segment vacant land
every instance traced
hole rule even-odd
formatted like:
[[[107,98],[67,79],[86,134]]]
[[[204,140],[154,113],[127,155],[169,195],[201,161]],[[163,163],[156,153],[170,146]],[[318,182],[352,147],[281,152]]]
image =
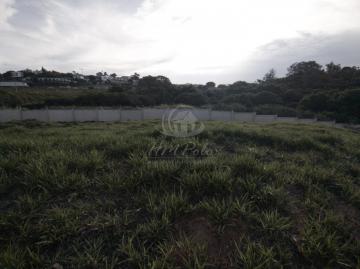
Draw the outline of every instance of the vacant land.
[[[316,126],[280,124],[258,125],[206,123],[205,131],[193,138],[184,139],[165,137],[160,133],[160,122],[148,122],[113,124],[100,123],[47,125],[34,122],[0,125],[0,268],[65,268],[360,268],[360,236],[360,134],[347,130]],[[183,154],[175,158],[172,150],[157,158],[154,145],[164,149],[178,147]]]

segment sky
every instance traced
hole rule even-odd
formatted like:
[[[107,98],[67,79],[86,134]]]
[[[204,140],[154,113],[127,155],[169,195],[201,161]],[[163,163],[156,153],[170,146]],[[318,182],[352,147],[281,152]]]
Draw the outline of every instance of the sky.
[[[165,75],[175,83],[205,83],[209,81],[226,84],[241,80],[252,82],[262,77],[269,69],[274,68],[279,76],[285,75],[288,66],[295,62],[315,60],[322,64],[333,61],[344,66],[360,66],[360,0],[179,0],[0,0],[0,71],[44,68],[66,72],[75,71],[88,74],[104,71],[120,75],[129,75],[136,72],[142,75]]]

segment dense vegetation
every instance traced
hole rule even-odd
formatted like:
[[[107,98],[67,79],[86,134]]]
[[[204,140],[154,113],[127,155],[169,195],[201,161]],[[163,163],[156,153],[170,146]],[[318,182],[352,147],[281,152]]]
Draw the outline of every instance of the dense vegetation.
[[[207,123],[205,131],[196,137],[185,139],[163,137],[158,129],[160,124],[156,122],[109,124],[99,123],[50,125],[31,122],[2,124],[0,135],[0,268],[49,268],[55,264],[54,268],[122,268],[358,268],[360,264],[360,207],[360,135],[349,130],[307,125],[274,124],[266,125]],[[177,158],[154,159],[149,150],[161,141],[166,146],[191,144],[198,150],[207,145],[211,152],[201,158]]]
[[[180,104],[184,104],[196,106],[210,106],[215,109],[241,111],[255,111],[261,114],[276,114],[283,116],[317,117],[324,120],[331,119],[341,122],[360,123],[360,70],[356,67],[344,67],[331,63],[324,67],[313,61],[296,63],[289,67],[287,76],[283,78],[276,78],[275,70],[271,70],[263,78],[255,83],[250,83],[239,81],[229,85],[220,85],[216,87],[215,83],[210,82],[205,85],[173,85],[168,78],[161,76],[154,77],[148,76],[139,79],[138,75],[134,76],[136,84],[132,78],[127,83],[116,86],[107,91],[91,90],[64,90],[60,91],[39,89],[23,90],[16,92],[14,90],[0,91],[0,105],[7,106],[23,106],[31,108],[49,106],[150,106]],[[91,81],[96,81],[96,77],[91,75]]]

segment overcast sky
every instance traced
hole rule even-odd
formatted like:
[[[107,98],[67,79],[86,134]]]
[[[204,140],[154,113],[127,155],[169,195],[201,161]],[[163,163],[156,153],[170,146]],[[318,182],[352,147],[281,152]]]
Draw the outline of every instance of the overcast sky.
[[[19,70],[24,68],[39,69],[43,66],[48,69],[94,73],[98,71],[115,72],[119,75],[128,75],[138,71],[141,75],[160,74],[167,76],[175,83],[203,83],[209,81],[220,83],[231,83],[239,80],[254,81],[271,68],[275,68],[280,76],[285,74],[287,66],[295,62],[309,60],[316,60],[322,64],[332,61],[345,65],[356,66],[360,65],[360,0],[166,0],[0,0],[0,72],[11,69]]]

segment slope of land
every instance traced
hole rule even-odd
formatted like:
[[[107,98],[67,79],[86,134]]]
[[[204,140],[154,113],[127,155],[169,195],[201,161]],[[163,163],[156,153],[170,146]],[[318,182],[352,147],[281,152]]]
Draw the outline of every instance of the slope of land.
[[[360,135],[354,131],[317,126],[278,124],[265,125],[206,123],[205,130],[196,137],[184,139],[165,137],[161,134],[159,122],[145,122],[114,124],[96,123],[47,125],[34,122],[0,125],[0,268],[49,268],[55,264],[67,268],[346,268],[360,267],[359,255],[360,251],[360,181]],[[178,146],[177,159],[172,151],[166,151],[162,158],[155,158],[159,148],[168,150]]]

